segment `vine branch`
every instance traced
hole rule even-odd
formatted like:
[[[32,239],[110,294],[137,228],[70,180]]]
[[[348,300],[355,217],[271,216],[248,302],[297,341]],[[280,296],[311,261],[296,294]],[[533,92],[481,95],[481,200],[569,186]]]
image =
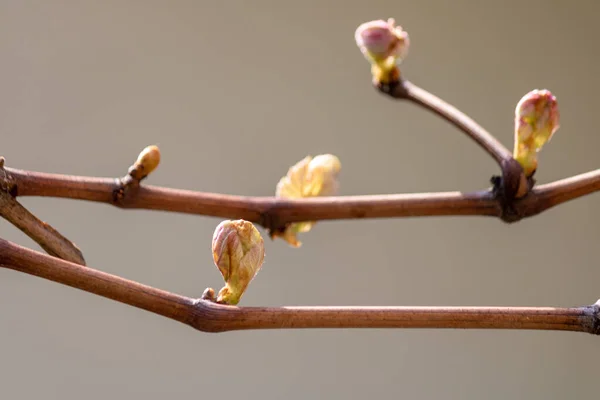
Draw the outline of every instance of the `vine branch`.
[[[141,182],[158,164],[160,156],[157,148],[147,147],[123,178],[102,178],[45,173],[9,168],[0,163],[0,214],[39,243],[52,257],[0,239],[0,266],[43,278],[111,299],[173,319],[205,332],[258,329],[323,328],[450,328],[473,329],[524,329],[585,332],[600,335],[600,301],[593,305],[570,308],[532,307],[240,307],[218,304],[206,298],[192,298],[164,291],[83,266],[83,258],[76,246],[24,208],[15,199],[20,196],[57,197],[104,203],[118,207],[168,211],[250,221],[275,232],[294,222],[343,219],[437,216],[488,216],[511,222],[536,215],[555,206],[600,190],[600,169],[536,187],[529,180],[526,192],[516,197],[523,175],[521,167],[501,144],[466,116],[437,98],[405,82],[403,96],[436,112],[468,133],[500,163],[503,177],[499,180],[492,178],[493,188],[467,193],[457,192],[321,197],[294,200],[277,197],[251,197],[199,192],[146,185]]]
[[[257,329],[324,328],[451,328],[474,329],[525,329],[585,332],[600,335],[600,300],[592,305],[568,308],[538,307],[241,307],[218,304],[211,300],[213,292],[209,287],[200,298],[186,297],[151,287],[84,266],[83,256],[77,247],[53,228],[36,217],[17,202],[17,197],[34,196],[66,198],[110,204],[117,207],[167,211],[243,220],[261,225],[274,234],[293,223],[324,220],[432,216],[490,216],[509,223],[533,216],[556,206],[600,190],[600,169],[543,185],[536,185],[533,176],[537,167],[537,157],[519,158],[524,155],[535,156],[541,145],[526,148],[526,139],[532,136],[525,125],[516,127],[516,157],[491,134],[463,112],[432,94],[402,78],[396,65],[388,64],[405,53],[402,46],[408,46],[408,36],[390,20],[364,24],[357,31],[357,44],[372,63],[373,81],[379,91],[395,99],[404,99],[430,111],[454,125],[469,136],[495,160],[501,168],[502,177],[492,177],[492,188],[469,193],[455,192],[323,197],[316,197],[293,200],[280,197],[245,197],[145,185],[141,182],[159,165],[160,153],[156,146],[148,146],[122,178],[103,178],[35,172],[4,167],[4,159],[0,158],[0,215],[38,242],[50,256],[0,239],[0,266],[43,278],[158,314],[205,332]],[[532,93],[518,104],[523,108],[515,121],[527,123],[532,102],[551,101],[541,125],[546,131],[537,134],[547,141],[557,128],[556,99],[547,91]]]
[[[550,208],[600,190],[600,169],[565,179],[534,187],[525,197],[515,200],[507,206],[491,189],[469,193],[453,192],[349,196],[321,197],[294,200],[275,197],[252,197],[228,195],[167,188],[142,184],[134,191],[122,193],[123,185],[121,179],[101,178],[54,174],[20,170],[5,167],[5,182],[13,196],[36,196],[65,198],[106,203],[117,207],[167,211],[216,217],[244,219],[270,229],[277,229],[289,223],[306,221],[369,218],[444,216],[486,216],[497,217],[508,223],[536,215]]]
[[[432,112],[455,126],[466,134],[488,153],[500,166],[502,173],[502,177],[498,187],[507,201],[523,196],[533,185],[526,178],[520,165],[513,157],[511,152],[494,136],[470,117],[455,107],[422,88],[404,79],[400,78],[386,85],[380,82],[375,83],[376,89],[392,98],[408,100],[419,106]]]
[[[196,298],[192,298],[168,292],[37,252],[0,238],[0,266],[46,279],[104,297],[178,321],[204,332],[219,332],[239,330],[268,329],[333,328],[432,328],[461,329],[512,329],[568,331],[600,334],[600,301],[593,305],[570,308],[536,307],[242,307],[222,305]]]
[[[9,178],[4,170],[4,158],[0,157],[0,172],[4,179],[0,179],[0,216],[8,221],[40,245],[47,253],[66,260],[85,265],[85,260],[81,251],[76,245],[51,226],[39,219],[22,205],[19,203],[11,192],[8,184]]]
[[[393,98],[398,99],[406,99],[436,114],[452,124],[469,136],[490,155],[494,158],[499,165],[504,161],[513,158],[511,152],[489,132],[470,117],[455,107],[431,93],[420,87],[406,80],[402,80],[392,85],[378,85],[379,90]]]

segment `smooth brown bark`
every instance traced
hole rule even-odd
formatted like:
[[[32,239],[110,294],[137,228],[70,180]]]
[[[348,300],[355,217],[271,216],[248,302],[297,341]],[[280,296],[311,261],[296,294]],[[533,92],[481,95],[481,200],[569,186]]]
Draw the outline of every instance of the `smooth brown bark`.
[[[480,329],[515,329],[573,331],[600,334],[600,306],[596,304],[590,306],[570,308],[530,307],[237,307],[221,305],[204,300],[191,298],[171,293],[37,252],[0,239],[0,266],[43,278],[92,293],[167,317],[205,332],[219,332],[237,330],[262,329],[337,328],[425,328]]]

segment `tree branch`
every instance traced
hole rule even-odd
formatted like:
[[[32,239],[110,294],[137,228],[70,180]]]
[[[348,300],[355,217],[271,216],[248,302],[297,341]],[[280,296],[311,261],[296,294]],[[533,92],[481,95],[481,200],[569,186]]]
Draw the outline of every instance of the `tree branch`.
[[[500,164],[502,161],[513,158],[511,152],[489,132],[467,115],[455,107],[431,93],[408,81],[404,80],[396,86],[391,91],[383,92],[394,98],[399,99],[406,99],[436,114],[452,124],[468,135]]]
[[[529,188],[521,167],[513,158],[512,153],[490,133],[466,114],[433,94],[406,80],[401,79],[391,84],[374,84],[379,91],[395,99],[406,99],[438,115],[458,128],[470,137],[491,156],[496,160],[502,171],[502,185],[504,195],[510,200],[525,194]]]
[[[268,229],[277,229],[289,223],[307,221],[346,219],[435,216],[488,216],[497,217],[507,222],[512,222],[535,215],[557,205],[600,190],[600,169],[548,184],[536,186],[523,198],[507,204],[490,190],[467,193],[459,192],[354,196],[321,197],[290,200],[274,197],[250,197],[198,192],[143,185],[122,196],[118,196],[122,188],[122,181],[118,179],[85,177],[34,172],[5,168],[12,193],[16,196],[38,196],[67,198],[106,203],[119,207],[158,210],[218,217],[243,219],[259,224]]]
[[[48,224],[40,220],[19,203],[9,194],[0,190],[0,215],[19,229],[36,242],[49,254],[81,265],[85,265],[85,261],[81,250],[73,243]]]
[[[600,169],[581,174],[568,178],[556,181],[551,183],[538,186],[534,188],[533,192],[537,198],[537,202],[541,203],[539,207],[538,213],[547,209],[577,198],[588,195],[600,190]],[[534,210],[530,210],[529,215],[534,215]]]
[[[174,294],[37,252],[0,239],[0,266],[43,278],[158,314],[183,323],[203,332],[220,332],[238,330],[263,329],[338,328],[430,328],[475,329],[514,329],[570,331],[600,334],[600,302],[589,306],[570,308],[532,307],[241,307],[227,306]]]
[[[216,304],[210,301],[177,295],[42,254],[0,239],[0,266],[44,278],[108,298],[176,320],[204,332],[216,332],[251,329],[318,328],[450,328],[473,329],[527,329],[588,332],[600,335],[600,304],[574,308],[484,307],[235,307]],[[495,216],[509,222],[534,215],[565,202],[600,190],[600,170],[595,171],[536,187],[523,199],[507,202],[490,190],[466,194],[457,192],[367,196],[345,196],[286,200],[274,197],[246,197],[197,192],[141,185],[139,181],[50,174],[5,168],[3,189],[12,196],[49,196],[101,202],[124,208],[140,208],[206,215],[224,218],[240,218],[261,224],[269,229],[288,223],[310,220],[321,220],[446,215],[476,215]]]
[[[37,218],[16,201],[16,196],[42,196],[66,198],[107,203],[118,207],[159,210],[245,220],[259,224],[273,232],[295,222],[342,219],[429,216],[493,216],[509,223],[535,215],[560,204],[600,190],[600,170],[590,172],[533,188],[533,177],[526,178],[521,166],[513,157],[510,151],[487,131],[464,113],[432,94],[400,78],[400,72],[396,67],[384,81],[389,83],[376,83],[378,90],[396,99],[406,99],[438,115],[464,132],[497,161],[502,171],[502,178],[493,178],[493,189],[469,193],[458,192],[309,198],[292,200],[275,197],[243,197],[142,185],[141,181],[158,166],[160,159],[159,147],[150,146],[143,150],[125,177],[114,179],[52,174],[4,168],[4,160],[0,157],[0,214],[39,243],[49,253],[65,260],[37,252],[0,239],[0,266],[43,278],[105,297],[179,321],[201,331],[212,332],[253,329],[328,328],[451,328],[474,329],[526,329],[585,332],[600,335],[600,300],[594,305],[570,308],[534,307],[237,307],[218,304],[202,298],[190,298],[147,286],[77,264],[84,262],[80,250],[51,227]],[[372,36],[371,41],[391,39],[400,40],[398,31],[391,35]],[[390,29],[375,23],[370,29]]]
[[[85,260],[81,251],[76,245],[61,234],[51,226],[38,218],[30,212],[17,201],[10,192],[7,182],[7,176],[4,170],[4,159],[0,157],[0,173],[5,179],[0,181],[0,215],[5,219],[23,232],[41,246],[44,250],[50,254],[78,264],[85,265]]]

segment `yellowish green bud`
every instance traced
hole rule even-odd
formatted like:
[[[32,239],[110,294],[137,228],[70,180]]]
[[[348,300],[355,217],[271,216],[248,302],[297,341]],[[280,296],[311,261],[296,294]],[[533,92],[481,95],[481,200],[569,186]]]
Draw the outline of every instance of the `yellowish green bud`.
[[[555,96],[549,90],[538,90],[536,89],[526,94],[519,102],[516,107],[515,114],[515,143],[513,157],[522,165],[525,175],[530,178],[537,169],[538,161],[537,153],[540,151],[544,144],[550,140],[559,127],[559,114],[557,101]]]
[[[219,291],[216,301],[220,303],[232,305],[238,304],[248,285],[260,270],[265,256],[264,241],[259,232],[253,224],[244,220],[227,220],[220,223],[214,231],[212,242],[212,250],[214,262],[224,278],[225,286]]]

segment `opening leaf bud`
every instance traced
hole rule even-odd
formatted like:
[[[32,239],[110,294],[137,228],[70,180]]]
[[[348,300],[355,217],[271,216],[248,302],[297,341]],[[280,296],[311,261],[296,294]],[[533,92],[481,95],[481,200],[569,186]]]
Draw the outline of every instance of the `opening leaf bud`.
[[[218,292],[216,302],[231,305],[237,305],[249,284],[259,271],[263,263],[265,255],[264,240],[254,225],[250,222],[243,220],[225,220],[218,225],[214,232],[212,242],[212,252],[214,262],[224,278],[225,286]]]
[[[550,140],[559,127],[559,114],[557,101],[555,96],[549,90],[538,90],[536,89],[526,94],[518,103],[515,110],[515,143],[513,157],[522,165],[525,175],[528,177],[532,176],[537,169],[538,161],[537,153],[540,151],[544,144]]]
[[[395,26],[395,20],[391,18],[386,21],[382,20],[376,20],[367,22],[360,25],[355,32],[355,41],[361,52],[364,56],[372,65],[372,72],[374,80],[378,83],[389,83],[399,78],[399,72],[397,67],[406,56],[408,52],[410,42],[408,33],[403,30],[401,26]]]
[[[338,191],[339,187],[338,176],[341,170],[341,165],[340,160],[336,156],[329,154],[324,154],[313,157],[307,156],[289,169],[287,175],[278,182],[276,189],[276,196],[281,198],[294,199],[322,196],[334,196]],[[297,238],[296,233],[309,232],[315,223],[309,221],[289,224],[283,232],[277,232],[273,233],[273,237],[281,237],[293,247],[300,247],[301,243]]]

